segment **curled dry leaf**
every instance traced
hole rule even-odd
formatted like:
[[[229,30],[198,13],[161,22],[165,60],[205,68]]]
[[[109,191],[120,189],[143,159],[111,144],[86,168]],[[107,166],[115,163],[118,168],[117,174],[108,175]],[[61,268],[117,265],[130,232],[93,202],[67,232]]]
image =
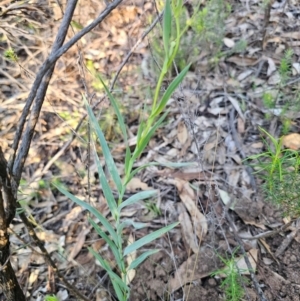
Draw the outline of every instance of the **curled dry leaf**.
[[[198,247],[196,238],[194,233],[192,224],[189,216],[185,209],[183,204],[179,203],[181,204],[178,204],[178,210],[179,214],[178,219],[180,223],[181,229],[182,234],[185,245],[186,243],[186,248],[187,250],[191,249],[195,254],[198,252]]]
[[[284,147],[294,150],[299,150],[300,148],[300,134],[297,133],[293,133],[282,137],[282,142]]]
[[[194,226],[195,233],[201,242],[203,238],[207,233],[208,227],[206,218],[199,210],[196,204],[197,200],[193,189],[190,187],[189,182],[184,181],[177,178],[173,179],[168,179],[168,182],[176,186],[178,190],[181,201],[182,201],[190,215]]]

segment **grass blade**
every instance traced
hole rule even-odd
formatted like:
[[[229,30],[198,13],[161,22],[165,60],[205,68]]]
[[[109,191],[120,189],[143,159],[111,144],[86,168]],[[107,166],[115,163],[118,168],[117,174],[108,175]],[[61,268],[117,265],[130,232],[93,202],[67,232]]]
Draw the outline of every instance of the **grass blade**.
[[[150,250],[145,252],[139,256],[139,257],[132,261],[130,265],[127,270],[128,271],[132,269],[134,269],[139,266],[142,262],[150,256],[156,253],[161,250],[155,249],[157,250]]]
[[[113,180],[116,185],[118,192],[120,193],[122,189],[122,183],[116,166],[112,156],[109,149],[108,145],[103,133],[95,116],[92,110],[92,109],[87,102],[86,98],[85,101],[89,117],[91,124],[95,131],[102,148],[103,154],[109,171]]]
[[[117,208],[120,210],[129,205],[133,204],[138,201],[145,199],[150,198],[156,195],[157,195],[157,190],[147,190],[149,191],[145,191],[139,192],[128,198],[126,201],[122,202],[122,204]]]
[[[97,223],[90,218],[89,217],[89,221],[98,234],[107,242],[113,253],[117,263],[120,270],[124,270],[124,265],[121,258],[116,245],[115,244],[105,233],[99,226]]]
[[[99,159],[95,150],[95,159],[99,175],[100,181],[103,191],[105,197],[107,201],[109,208],[114,219],[116,220],[118,212],[117,205],[111,189],[107,181],[104,171],[102,167]]]
[[[94,215],[102,224],[108,232],[109,232],[115,243],[116,245],[118,242],[118,238],[117,234],[114,230],[111,225],[105,217],[95,208],[89,204],[79,199],[59,185],[53,184],[59,191],[70,199],[74,202],[80,206],[84,208]]]
[[[133,252],[148,243],[156,239],[178,225],[180,223],[178,222],[172,224],[162,228],[145,236],[128,246],[124,249],[124,256],[125,256]]]
[[[189,69],[191,64],[190,64],[184,68],[176,77],[168,87],[164,94],[163,95],[161,100],[153,113],[153,116],[156,116],[162,112],[171,96],[175,90],[182,81],[186,75]]]
[[[89,250],[93,255],[100,263],[105,270],[106,270],[110,277],[112,283],[114,287],[116,293],[118,297],[118,300],[124,301],[128,299],[126,298],[124,298],[124,291],[128,296],[129,292],[129,288],[116,273],[114,273],[109,265],[96,251],[91,248],[88,248]]]

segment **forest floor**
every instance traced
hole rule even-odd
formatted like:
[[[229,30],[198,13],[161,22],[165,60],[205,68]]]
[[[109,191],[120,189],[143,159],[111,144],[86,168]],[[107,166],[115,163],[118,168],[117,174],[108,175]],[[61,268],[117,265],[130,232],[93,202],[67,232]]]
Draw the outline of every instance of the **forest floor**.
[[[260,300],[249,276],[236,235],[240,236],[260,286],[268,300],[300,301],[300,234],[297,222],[279,231],[289,220],[278,207],[267,201],[262,189],[263,182],[246,164],[245,159],[267,150],[259,127],[263,128],[277,139],[283,135],[300,132],[299,94],[300,88],[300,5],[296,0],[263,2],[254,0],[234,1],[211,0],[201,2],[200,10],[207,6],[208,16],[206,30],[198,33],[190,30],[183,40],[178,68],[191,61],[192,66],[186,78],[167,105],[169,112],[166,122],[157,132],[137,164],[144,164],[155,161],[162,164],[144,169],[131,181],[126,192],[127,197],[140,190],[158,189],[159,198],[128,207],[123,214],[125,218],[148,223],[148,227],[138,231],[126,227],[123,234],[126,239],[131,235],[137,239],[152,231],[179,220],[181,224],[146,248],[162,249],[138,267],[131,283],[131,301],[153,300],[226,300],[220,277],[212,277],[212,273],[225,266],[221,258],[235,258],[242,265],[241,274],[250,280],[244,284],[245,293],[242,300]],[[161,7],[153,1],[127,0],[102,23],[85,37],[58,61],[36,130],[22,178],[19,197],[39,236],[67,279],[92,301],[114,300],[107,275],[86,248],[92,247],[113,264],[114,259],[104,240],[99,238],[87,220],[87,213],[52,187],[50,182],[57,179],[78,197],[92,204],[109,219],[110,213],[98,181],[97,169],[89,149],[89,124],[85,121],[73,137],[76,127],[86,112],[82,98],[84,92],[92,104],[102,100],[95,110],[122,175],[125,150],[116,119],[97,77],[99,73],[109,85],[125,57],[153,21]],[[10,16],[0,19],[0,34],[9,38],[0,40],[0,144],[8,159],[17,123],[35,75],[51,49],[61,18],[65,3],[60,8],[57,1],[33,1],[29,12],[25,14],[27,3],[18,16]],[[158,76],[156,64],[161,65],[161,26],[159,22],[157,26],[136,48],[117,79],[113,92],[119,102],[133,144],[141,114],[151,103],[151,96]],[[23,223],[16,216],[11,227],[11,260],[21,285],[30,300],[44,300],[45,294],[55,294],[62,300],[75,300],[74,296],[60,283],[31,240]],[[104,1],[82,0],[78,4],[67,40],[97,16],[104,9]],[[8,48],[13,48],[18,58],[15,63],[5,58],[4,53]],[[289,60],[291,67],[288,78],[282,79],[282,63]],[[166,167],[168,162],[190,162],[188,166],[179,169]],[[273,106],[268,105],[268,96],[275,99]],[[258,235],[273,230],[273,236]],[[7,5],[7,1],[0,1],[0,7]],[[232,224],[227,221],[226,207]],[[192,8],[196,3],[188,2]]]

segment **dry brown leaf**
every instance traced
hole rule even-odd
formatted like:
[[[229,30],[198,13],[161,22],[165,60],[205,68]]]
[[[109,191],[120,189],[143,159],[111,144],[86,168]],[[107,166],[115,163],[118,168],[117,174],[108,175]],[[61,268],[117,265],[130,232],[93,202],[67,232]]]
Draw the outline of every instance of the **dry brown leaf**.
[[[217,138],[218,139],[216,135],[215,135],[209,139],[210,141],[205,144],[204,147],[204,152],[203,156],[204,160],[207,160],[209,164],[210,162],[211,164],[215,161],[216,155],[215,147],[216,149],[218,142]]]
[[[231,62],[236,64],[236,65],[244,67],[249,66],[253,66],[259,63],[260,59],[258,59],[247,57],[233,56],[226,59],[227,62]]]
[[[147,184],[143,182],[138,178],[135,177],[131,179],[131,180],[127,185],[127,190],[131,192],[135,192],[139,190],[149,190],[152,188],[147,185]]]
[[[245,261],[245,257],[243,255],[236,260],[236,264],[242,274],[246,275],[250,275],[248,267]],[[250,249],[247,253],[247,254],[253,270],[256,271],[257,261],[258,254],[258,250],[256,249]]]
[[[177,187],[181,201],[182,201],[189,213],[191,217],[194,227],[195,233],[201,242],[203,238],[207,233],[208,227],[206,218],[199,210],[196,204],[197,203],[197,199],[195,195],[194,190],[190,187],[189,182],[184,181],[180,179],[176,178],[177,179],[168,179],[168,182],[171,183]]]
[[[77,206],[73,208],[72,208],[70,212],[66,215],[65,219],[63,219],[63,226],[64,232],[66,232],[71,223],[78,218],[79,214],[83,211],[83,208],[81,206]]]
[[[226,150],[223,144],[222,144],[218,147],[217,152],[217,160],[220,165],[224,165],[226,161]]]
[[[178,206],[178,210],[179,214],[178,219],[180,223],[183,240],[186,245],[187,250],[191,249],[195,254],[197,253],[199,249],[197,243],[196,237],[195,237],[192,224],[189,216],[184,207],[184,205],[179,203]]]
[[[39,274],[40,274],[40,270],[38,269],[33,269],[31,273],[30,274],[28,281],[29,286],[31,287],[32,284],[35,283],[38,278]]]
[[[241,110],[239,102],[234,98],[230,96],[228,96],[228,98],[231,103],[235,109],[238,113],[240,117],[244,122],[245,120],[245,119],[244,115]]]
[[[284,147],[294,150],[299,150],[300,148],[300,134],[297,133],[293,133],[285,136],[283,136],[282,141]]]
[[[260,244],[264,247],[267,252],[268,253],[270,254],[272,258],[276,261],[278,265],[280,265],[279,261],[277,259],[274,255],[272,251],[270,246],[269,245],[265,240],[266,239],[259,239]]]
[[[178,124],[177,131],[177,137],[179,141],[182,144],[180,145],[184,145],[186,142],[189,136],[188,131],[186,127],[184,122],[182,121]]]
[[[232,187],[237,187],[238,182],[240,177],[240,172],[241,171],[237,170],[230,169],[227,174],[228,176],[228,184]]]
[[[245,122],[242,118],[238,117],[237,122],[237,127],[238,133],[242,134],[245,133]]]
[[[276,65],[273,59],[269,58],[267,58],[268,64],[267,76],[269,76],[274,72],[276,71]]]
[[[86,229],[82,229],[82,230],[77,237],[75,244],[71,250],[71,251],[68,257],[68,261],[70,261],[74,259],[78,254],[81,251],[86,239],[86,235],[90,232],[90,228]]]
[[[169,289],[171,293],[177,290],[181,287],[188,283],[201,279],[208,276],[216,270],[216,263],[220,262],[220,259],[216,256],[215,252],[207,247],[201,247],[198,254],[194,254],[185,261],[176,271],[174,278],[169,279]]]

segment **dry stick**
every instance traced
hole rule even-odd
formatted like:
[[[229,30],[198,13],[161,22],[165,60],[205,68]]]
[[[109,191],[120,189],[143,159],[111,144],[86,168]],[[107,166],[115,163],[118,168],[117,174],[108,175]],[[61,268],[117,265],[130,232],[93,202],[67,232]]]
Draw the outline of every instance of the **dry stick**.
[[[245,236],[238,235],[242,239],[249,240],[253,240],[265,238],[269,237],[281,232],[289,230],[290,229],[288,229],[293,222],[294,221],[291,221],[286,224],[282,226],[281,226],[277,229],[270,231],[264,232],[251,237]]]
[[[9,166],[18,183],[20,179],[21,172],[20,168],[24,163],[22,158],[25,157],[29,150],[25,148],[25,145],[21,146],[19,151],[18,162],[15,162],[16,154],[26,119],[29,113],[29,110],[36,95],[39,87],[45,75],[51,66],[81,38],[95,27],[104,20],[105,17],[123,1],[121,0],[115,0],[107,6],[101,14],[90,24],[84,28],[78,33],[75,35],[66,43],[55,52],[48,57],[43,64],[37,74],[26,103],[17,128],[13,144],[12,146],[13,152],[12,158],[10,160]],[[30,138],[28,137],[24,137],[23,140]]]
[[[24,137],[21,144],[20,149],[27,150],[22,154],[21,150],[17,155],[15,163],[21,162],[17,171],[22,171],[24,164],[25,160],[27,156],[30,145],[35,127],[38,120],[41,109],[49,83],[53,73],[56,64],[53,64],[46,73],[42,82],[37,92],[36,96],[36,100],[32,109],[31,115],[28,121]],[[52,259],[50,255],[45,248],[43,243],[39,240],[36,234],[32,225],[27,218],[24,212],[22,212],[19,214],[24,224],[28,230],[30,235],[43,254],[44,258],[57,274],[59,279],[63,282],[70,291],[74,293],[78,299],[88,301],[89,299],[84,296],[72,285],[67,281],[59,271],[55,263]],[[64,41],[77,4],[77,0],[70,0],[67,4],[66,11],[58,32],[57,36],[52,49],[51,54],[56,52],[62,45]],[[16,175],[15,181],[18,183],[21,172],[20,175]],[[20,209],[21,207],[19,204],[18,206]]]
[[[36,91],[32,97],[29,96],[26,103],[21,116],[17,129],[12,147],[14,151],[9,168],[11,168],[12,174],[14,175],[14,179],[18,184],[20,179],[24,164],[28,153],[34,130],[36,123],[37,122],[47,89],[55,66],[55,61],[54,64],[49,67],[45,74],[41,76],[40,80],[44,79],[37,87]],[[71,0],[67,2],[66,12],[61,23],[54,43],[51,52],[50,56],[58,50],[63,44],[65,40],[69,26],[73,16],[76,5],[78,0]],[[33,102],[36,96],[35,104],[28,121],[26,131],[23,138],[19,153],[16,153],[28,114]]]
[[[15,184],[14,182],[15,194],[19,183],[26,156],[27,157],[34,130],[44,98],[54,67],[55,63],[60,56],[64,53],[84,35],[92,29],[104,19],[122,0],[118,0],[112,3],[101,13],[97,19],[67,42],[62,48],[61,46],[64,40],[76,6],[77,0],[70,0],[66,9],[66,13],[61,24],[52,52],[40,69],[37,75],[23,111],[16,133],[12,148],[14,152],[9,167],[10,171],[14,178]],[[46,260],[57,274],[59,279],[65,284],[67,288],[75,294],[78,299],[88,301],[89,299],[85,297],[64,278],[57,268],[54,262],[42,243],[37,237],[32,225],[28,220],[25,214],[21,212],[20,216],[23,222],[29,230],[30,235],[41,250]],[[37,98],[34,106],[18,153],[16,154],[27,116],[28,116],[30,108],[35,97]]]
[[[244,248],[242,239],[239,236],[235,228],[234,224],[230,215],[227,208],[224,208],[225,212],[225,216],[229,224],[233,231],[234,235],[234,236],[239,245],[245,259],[246,264],[251,278],[257,292],[259,296],[260,301],[268,301],[264,295],[264,294],[259,284],[252,267],[248,256]]]
[[[238,135],[237,131],[234,124],[234,113],[235,109],[233,108],[230,112],[230,127],[232,134],[233,139],[237,149],[240,153],[242,157],[243,160],[246,159],[246,156],[242,148]],[[251,167],[250,166],[246,166],[246,170],[248,174],[250,179],[250,183],[253,190],[256,191],[257,189],[255,180],[253,176],[253,171]]]
[[[16,206],[16,200],[12,191],[12,187],[10,184],[10,180],[8,176],[7,169],[7,163],[4,157],[1,147],[0,148],[0,286],[5,296],[7,301],[16,301],[14,300],[24,301],[26,300],[25,296],[19,284],[14,271],[11,264],[10,259],[10,247],[8,229],[8,225],[11,221],[10,222],[12,210],[15,214]]]

